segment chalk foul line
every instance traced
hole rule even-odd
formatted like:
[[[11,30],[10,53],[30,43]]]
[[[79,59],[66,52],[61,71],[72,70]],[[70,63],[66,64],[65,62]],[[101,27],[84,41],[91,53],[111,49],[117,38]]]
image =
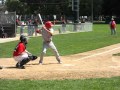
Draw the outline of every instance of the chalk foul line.
[[[120,47],[115,48],[104,52],[103,52],[91,55],[85,57],[75,60],[76,61],[87,59],[93,57],[101,55],[115,50],[120,49]]]

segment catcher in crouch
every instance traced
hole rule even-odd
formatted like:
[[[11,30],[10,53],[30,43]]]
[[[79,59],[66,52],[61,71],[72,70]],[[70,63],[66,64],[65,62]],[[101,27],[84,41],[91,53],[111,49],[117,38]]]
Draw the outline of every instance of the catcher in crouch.
[[[14,57],[15,61],[17,61],[16,67],[20,69],[25,69],[24,65],[30,61],[37,59],[37,56],[32,55],[31,53],[26,50],[26,46],[28,42],[28,38],[26,36],[22,35],[20,37],[20,42],[19,42],[14,50],[13,55],[13,59]]]
[[[47,49],[50,48],[52,49],[59,64],[63,63],[61,62],[59,54],[52,40],[53,29],[52,28],[53,24],[49,21],[47,21],[43,27],[42,28],[42,29],[35,31],[38,33],[42,35],[43,41],[43,47],[40,57],[39,65],[40,64],[44,63],[43,62],[43,58],[44,54],[46,54]]]

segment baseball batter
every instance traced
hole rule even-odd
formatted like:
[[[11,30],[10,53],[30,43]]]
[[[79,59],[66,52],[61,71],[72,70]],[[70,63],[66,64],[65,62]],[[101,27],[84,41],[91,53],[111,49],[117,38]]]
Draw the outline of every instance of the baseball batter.
[[[49,21],[48,21],[44,24],[46,25],[41,28],[43,29],[38,30],[37,33],[41,34],[43,39],[43,48],[41,53],[40,58],[39,64],[43,64],[43,57],[46,53],[47,49],[50,48],[52,49],[59,64],[63,63],[61,62],[59,54],[57,49],[54,44],[52,40],[53,32],[54,31],[52,27],[54,25]]]

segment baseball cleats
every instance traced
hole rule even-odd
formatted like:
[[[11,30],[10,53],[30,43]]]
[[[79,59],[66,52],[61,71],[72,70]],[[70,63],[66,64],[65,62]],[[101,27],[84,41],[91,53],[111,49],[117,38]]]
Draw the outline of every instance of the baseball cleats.
[[[39,65],[43,65],[43,63],[39,61]]]
[[[62,64],[61,60],[58,60],[58,64]]]
[[[39,65],[43,65],[43,63],[39,63]]]
[[[0,65],[0,69],[3,69],[2,65],[1,67]]]
[[[41,59],[39,62],[39,65],[43,65],[43,63]]]
[[[58,61],[58,64],[62,64],[61,60],[59,63]]]
[[[25,67],[24,66],[20,66],[20,64],[18,62],[16,65],[16,68],[21,69],[25,69]]]
[[[25,67],[23,66],[18,66],[15,68],[21,69],[25,69]]]

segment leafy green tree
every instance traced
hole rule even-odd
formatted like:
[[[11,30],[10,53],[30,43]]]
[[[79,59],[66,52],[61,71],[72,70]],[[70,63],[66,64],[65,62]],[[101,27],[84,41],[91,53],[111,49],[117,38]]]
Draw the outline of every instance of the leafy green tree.
[[[112,15],[110,16],[115,15],[119,16],[120,14],[120,0],[104,0],[103,6],[101,7],[103,7],[102,10],[103,14],[106,15]]]
[[[42,13],[44,15],[61,15],[72,16],[72,8],[69,2],[73,0],[6,0],[5,6],[6,5],[8,11],[12,12],[16,11],[17,14],[31,14]],[[79,5],[80,9],[79,14],[81,16],[90,16],[92,13],[92,4],[93,6],[93,15],[96,16],[105,15],[103,16],[110,15],[115,15],[119,16],[120,12],[120,0],[84,0],[80,0],[80,7]],[[91,2],[93,1],[93,3]]]
[[[11,12],[16,12],[18,14],[25,14],[26,11],[27,13],[27,7],[26,9],[27,6],[26,5],[22,3],[17,0],[7,0],[5,4],[6,4],[7,8],[8,11]]]

